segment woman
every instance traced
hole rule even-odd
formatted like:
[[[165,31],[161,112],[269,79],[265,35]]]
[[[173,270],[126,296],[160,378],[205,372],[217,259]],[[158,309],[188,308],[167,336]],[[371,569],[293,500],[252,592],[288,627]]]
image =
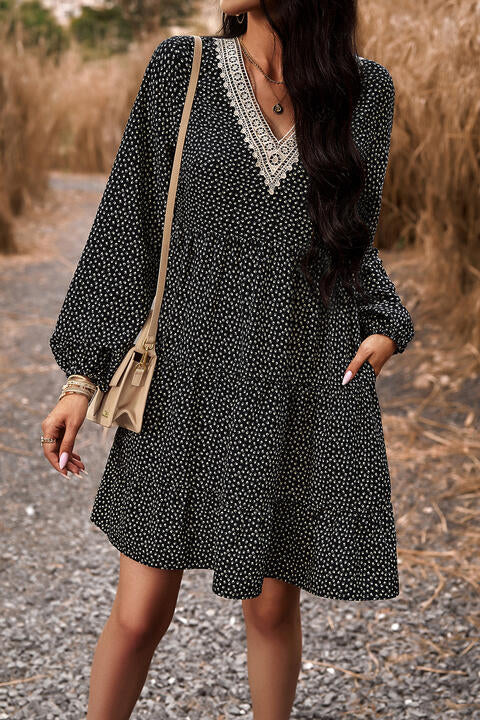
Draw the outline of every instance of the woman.
[[[120,577],[113,608],[97,645],[92,668],[88,720],[128,718],[143,686],[153,652],[171,621],[184,568],[212,568],[212,590],[221,597],[242,599],[248,645],[248,670],[255,720],[284,720],[291,712],[301,660],[300,589],[322,597],[357,601],[397,597],[399,593],[395,533],[389,474],[375,380],[390,355],[403,352],[414,333],[411,319],[373,246],[388,158],[394,106],[394,84],[386,67],[355,53],[356,2],[271,2],[260,0],[222,0],[223,32],[217,36],[204,36],[199,78],[183,152],[164,295],[157,337],[157,361],[140,434],[118,427],[90,517],[120,551]],[[50,342],[56,360],[67,375],[80,374],[105,391],[118,364],[141,330],[155,293],[165,204],[175,143],[193,56],[193,36],[173,36],[158,44],[147,67],[91,231],[66,296]],[[43,434],[57,441],[43,446],[48,459],[63,476],[85,468],[72,447],[88,406],[87,396],[73,392],[62,397],[42,425]]]

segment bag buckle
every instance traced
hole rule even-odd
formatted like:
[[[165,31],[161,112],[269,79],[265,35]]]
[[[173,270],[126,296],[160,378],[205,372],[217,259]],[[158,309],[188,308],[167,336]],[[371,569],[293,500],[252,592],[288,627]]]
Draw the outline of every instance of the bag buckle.
[[[145,370],[148,364],[147,360],[149,356],[148,350],[152,349],[154,347],[154,343],[149,343],[145,341],[143,345],[145,349],[140,360],[138,361],[137,362],[137,368],[141,367],[140,366]]]

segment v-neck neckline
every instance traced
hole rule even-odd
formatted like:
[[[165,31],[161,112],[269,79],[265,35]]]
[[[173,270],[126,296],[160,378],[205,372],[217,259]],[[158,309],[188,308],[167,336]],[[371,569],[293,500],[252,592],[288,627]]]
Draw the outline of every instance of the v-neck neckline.
[[[280,138],[276,137],[265,117],[256,98],[246,69],[240,44],[236,37],[229,38],[212,36],[217,57],[217,63],[226,93],[246,142],[250,148],[270,194],[274,193],[287,173],[299,159],[295,130],[295,124]]]
[[[281,138],[277,138],[270,125],[260,105],[256,96],[246,67],[240,42],[238,37],[235,37],[234,39],[240,64],[252,101],[258,113],[264,121],[264,123],[271,135],[273,140],[279,144],[285,141],[295,129],[295,122]]]

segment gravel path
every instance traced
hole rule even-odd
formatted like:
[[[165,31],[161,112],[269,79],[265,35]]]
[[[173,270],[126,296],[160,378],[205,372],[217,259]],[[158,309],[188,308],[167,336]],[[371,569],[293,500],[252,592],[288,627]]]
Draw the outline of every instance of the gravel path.
[[[92,423],[84,423],[77,444],[90,476],[65,482],[44,460],[39,441],[40,423],[56,401],[63,377],[48,348],[48,338],[105,185],[105,177],[51,174],[52,193],[42,206],[19,223],[19,237],[29,253],[1,260],[0,415],[1,529],[0,568],[2,607],[0,622],[2,657],[0,680],[0,719],[84,719],[91,659],[97,638],[107,618],[117,583],[118,552],[89,520],[89,512],[107,453],[99,444],[101,429]],[[326,720],[377,718],[401,720],[420,718],[480,720],[480,628],[479,597],[472,584],[452,575],[424,611],[421,607],[437,587],[437,576],[426,569],[423,578],[401,569],[401,595],[394,600],[358,603],[327,600],[302,592],[303,661],[292,718]],[[211,570],[185,570],[175,616],[155,654],[144,689],[132,717],[157,720],[228,720],[239,717],[252,718],[246,670],[245,634],[240,601],[219,598],[211,592]],[[426,481],[411,468],[392,460],[393,500],[398,513],[414,504]],[[390,418],[398,410],[394,401],[402,397],[403,358],[392,358],[388,373],[380,375],[377,384],[382,409],[388,401]],[[388,421],[387,447],[396,443],[395,424]],[[409,528],[400,525],[401,543],[409,548]],[[448,548],[449,538],[444,532],[442,549]]]

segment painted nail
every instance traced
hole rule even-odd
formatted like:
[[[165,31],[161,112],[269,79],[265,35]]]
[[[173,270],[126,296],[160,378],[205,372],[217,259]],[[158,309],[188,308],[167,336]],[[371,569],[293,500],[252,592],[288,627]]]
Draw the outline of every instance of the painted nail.
[[[342,385],[344,385],[352,378],[353,374],[351,370],[347,370],[345,374],[342,381]]]
[[[64,451],[61,455],[59,461],[59,465],[60,469],[63,469],[67,463],[69,456],[68,452]]]
[[[84,475],[88,475],[89,474],[86,469],[84,469],[80,468],[80,472],[86,474]]]

